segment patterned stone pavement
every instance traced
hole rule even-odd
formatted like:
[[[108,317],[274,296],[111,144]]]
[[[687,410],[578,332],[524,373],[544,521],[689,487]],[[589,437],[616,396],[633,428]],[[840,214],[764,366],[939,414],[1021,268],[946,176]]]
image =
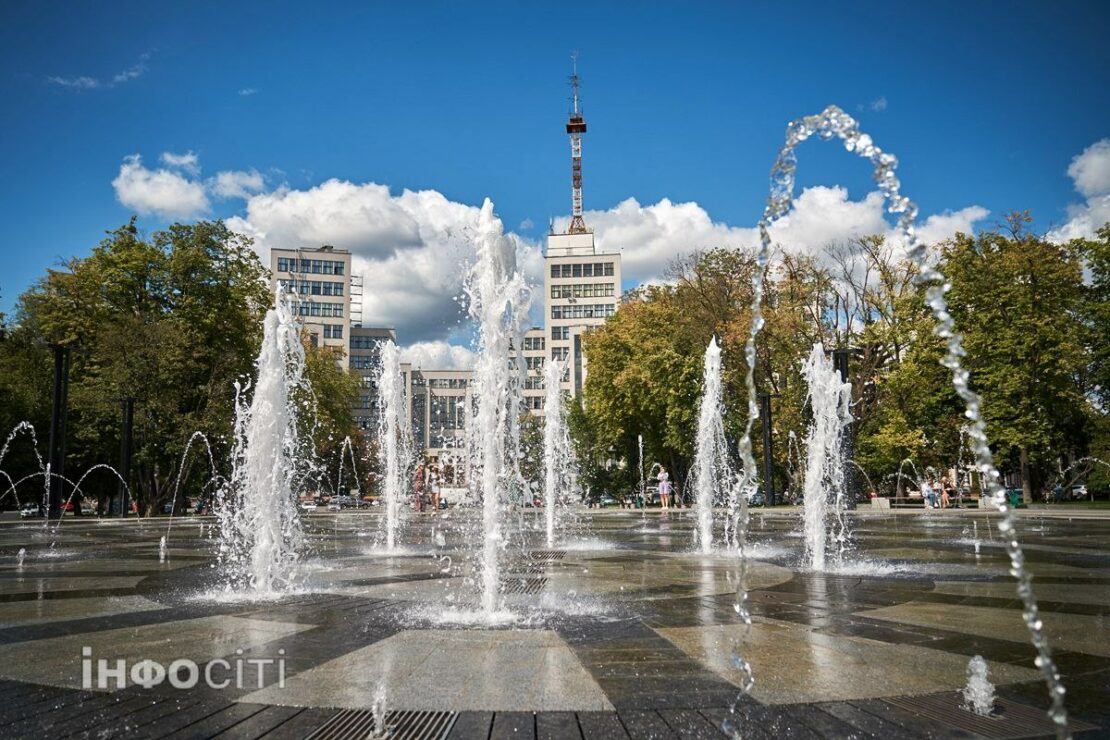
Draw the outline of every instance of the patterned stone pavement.
[[[861,513],[854,518],[856,549],[834,573],[800,570],[797,511],[753,512],[748,582],[754,626],[743,631],[732,610],[736,561],[728,554],[694,555],[690,512],[582,512],[555,547],[544,548],[535,512],[513,517],[513,535],[504,556],[503,612],[490,622],[476,616],[469,512],[409,515],[401,553],[376,550],[382,518],[372,513],[312,514],[307,519],[311,549],[302,566],[303,588],[278,598],[261,600],[225,593],[213,566],[214,528],[210,519],[102,521],[67,518],[59,525],[0,522],[0,736],[7,737],[90,737],[367,738],[380,718],[395,738],[718,738],[726,720],[741,728],[743,737],[1033,737],[1051,734],[1045,690],[1036,668],[993,517],[978,511]],[[1020,530],[1077,736],[1110,736],[1110,519],[1062,510],[1023,515]],[[960,708],[968,659],[984,655],[999,694],[995,716],[984,719]],[[757,681],[749,695],[737,698],[736,650],[750,662]],[[169,540],[165,560],[159,560],[160,537]]]

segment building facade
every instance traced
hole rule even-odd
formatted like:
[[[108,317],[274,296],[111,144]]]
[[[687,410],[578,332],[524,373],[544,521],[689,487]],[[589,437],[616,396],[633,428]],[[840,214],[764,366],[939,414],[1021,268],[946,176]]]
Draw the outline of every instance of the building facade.
[[[587,371],[586,359],[582,350],[582,335],[590,329],[601,325],[617,311],[621,297],[621,255],[600,253],[596,249],[593,232],[549,234],[545,255],[544,304],[548,357],[565,362],[563,390],[575,397],[581,392]]]
[[[279,283],[290,295],[291,309],[303,324],[313,345],[337,348],[341,367],[348,368],[348,344],[351,322],[351,255],[349,251],[325,245],[315,249],[272,249],[270,256],[271,288],[275,289]]]
[[[365,432],[372,432],[377,429],[380,415],[377,379],[381,366],[381,350],[387,341],[397,342],[395,329],[354,326],[349,328],[349,341],[348,358],[349,372],[358,376],[360,381],[360,393],[352,411],[356,426]]]

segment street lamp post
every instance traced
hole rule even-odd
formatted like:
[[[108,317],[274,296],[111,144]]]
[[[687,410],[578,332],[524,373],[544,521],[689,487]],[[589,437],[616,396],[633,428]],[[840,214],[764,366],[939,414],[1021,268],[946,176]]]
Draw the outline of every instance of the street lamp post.
[[[771,393],[761,391],[758,395],[760,406],[760,415],[762,423],[763,445],[763,467],[764,489],[766,506],[770,507],[775,505],[776,499],[773,483],[772,446]]]
[[[62,345],[52,345],[54,356],[54,372],[53,395],[49,447],[49,472],[47,484],[47,516],[51,519],[59,519],[62,514],[62,499],[64,495],[64,472],[68,390],[68,380],[70,364],[70,348]]]
[[[855,429],[855,422],[850,422],[845,426],[842,450],[842,455],[845,471],[845,496],[847,509],[855,509],[858,485],[857,475],[851,468],[854,463]],[[839,371],[842,383],[849,383],[849,357],[858,350],[848,348],[841,348],[833,350],[834,367]]]
[[[123,398],[123,413],[120,460],[120,477],[119,490],[121,505],[120,518],[126,517],[129,507],[129,492],[132,446],[133,413],[134,409],[134,398]]]

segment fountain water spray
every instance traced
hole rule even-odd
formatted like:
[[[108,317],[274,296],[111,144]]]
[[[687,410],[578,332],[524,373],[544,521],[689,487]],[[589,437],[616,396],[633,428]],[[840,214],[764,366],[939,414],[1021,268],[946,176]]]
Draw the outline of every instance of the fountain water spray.
[[[18,552],[16,557],[17,563],[17,567],[21,569],[23,567],[26,556],[26,548],[21,547]]]
[[[550,360],[545,367],[545,415],[544,440],[546,546],[553,549],[555,541],[556,515],[557,499],[560,491],[566,491],[569,480],[570,458],[570,440],[564,412],[561,386],[564,368],[563,364],[556,360]]]
[[[394,342],[390,340],[383,345],[381,353],[381,367],[377,381],[380,401],[379,430],[379,455],[383,471],[384,485],[386,544],[387,551],[392,552],[397,548],[397,534],[400,522],[401,501],[407,480],[412,436],[409,430],[409,418],[405,411],[405,404],[400,363],[400,351]]]
[[[164,534],[160,539],[159,548],[159,561],[164,563],[166,559],[167,547],[167,540]]]
[[[263,341],[256,363],[258,377],[249,407],[239,400],[237,391],[233,470],[229,484],[217,494],[217,512],[221,533],[218,557],[231,589],[244,589],[263,594],[284,590],[292,585],[303,539],[294,487],[299,465],[304,465],[311,456],[306,454],[298,434],[293,402],[296,391],[308,388],[304,375],[305,355],[299,328],[280,289],[273,308],[265,315]]]
[[[900,183],[895,173],[897,158],[875,146],[870,136],[861,132],[857,121],[836,106],[830,106],[819,114],[795,120],[787,126],[786,140],[771,171],[771,188],[767,204],[759,223],[760,243],[753,282],[752,321],[744,352],[747,365],[748,415],[745,431],[740,444],[744,490],[757,486],[751,434],[759,409],[754,373],[756,361],[756,340],[765,323],[762,311],[765,272],[771,253],[771,225],[788,213],[793,202],[797,164],[795,148],[814,134],[825,140],[839,138],[849,152],[854,152],[873,163],[875,179],[891,213],[899,214],[898,228],[904,239],[908,257],[919,271],[917,281],[928,286],[926,298],[937,323],[935,333],[946,341],[946,353],[941,363],[951,371],[955,391],[965,403],[970,445],[986,491],[1002,514],[998,529],[1004,535],[1018,594],[1023,604],[1023,617],[1038,655],[1035,662],[1043,675],[1051,701],[1049,712],[1060,738],[1068,735],[1067,715],[1064,703],[1065,691],[1051,656],[1021,548],[1016,536],[1014,514],[1007,501],[1000,474],[994,463],[981,413],[981,399],[969,386],[969,372],[963,368],[961,359],[965,354],[962,336],[957,333],[945,296],[951,285],[929,260],[928,247],[916,234],[917,206],[900,192]]]
[[[726,541],[734,546],[735,521],[737,506],[737,496],[724,431],[721,380],[721,350],[714,336],[707,347],[704,358],[703,386],[697,432],[696,450],[691,477],[694,490],[697,509],[697,530],[700,553],[711,554],[713,547],[713,509],[722,492],[726,491],[729,508],[729,523],[726,527]]]
[[[844,513],[845,475],[843,448],[844,431],[851,422],[850,405],[851,385],[841,380],[840,374],[819,341],[813,346],[810,356],[803,365],[803,375],[808,387],[808,398],[813,417],[807,438],[807,454],[804,484],[804,515],[805,559],[808,566],[817,571],[825,570],[830,529],[835,541],[835,555],[838,563],[848,544],[848,531]],[[833,506],[830,518],[830,502]]]
[[[505,480],[512,467],[506,465],[506,442],[509,414],[517,412],[515,406],[510,409],[510,351],[517,303],[524,291],[524,279],[517,270],[513,243],[502,234],[501,221],[494,216],[492,202],[486,198],[480,213],[475,241],[478,259],[472,271],[468,287],[470,315],[479,323],[478,356],[474,373],[475,414],[472,420],[476,437],[472,439],[477,449],[474,471],[482,506],[482,547],[480,556],[481,606],[487,617],[497,611],[499,595],[500,553],[505,540],[502,528],[502,499],[506,493]]]
[[[982,656],[977,655],[970,659],[967,669],[968,678],[966,687],[962,691],[964,702],[964,708],[981,716],[989,716],[993,711],[995,700],[995,688],[988,677],[988,664]]]

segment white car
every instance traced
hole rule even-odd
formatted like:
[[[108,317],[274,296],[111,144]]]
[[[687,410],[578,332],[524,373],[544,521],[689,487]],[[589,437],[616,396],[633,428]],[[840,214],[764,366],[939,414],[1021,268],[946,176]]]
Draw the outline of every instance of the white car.
[[[310,501],[308,502],[303,502],[300,506],[301,510],[306,512],[310,512],[314,511],[318,508],[316,503]]]

